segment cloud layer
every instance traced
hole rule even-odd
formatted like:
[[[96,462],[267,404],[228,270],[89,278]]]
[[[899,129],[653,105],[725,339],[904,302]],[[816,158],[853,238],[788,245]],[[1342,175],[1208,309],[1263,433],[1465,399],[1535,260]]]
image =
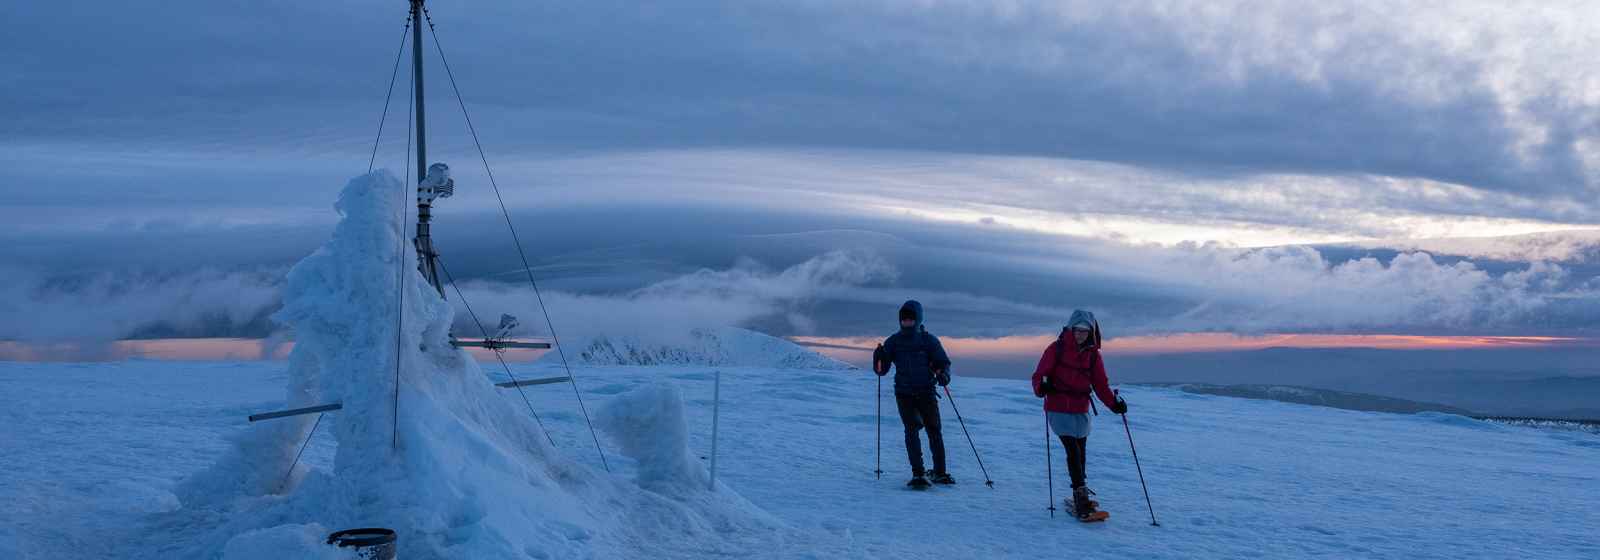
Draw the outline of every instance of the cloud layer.
[[[1192,309],[1170,320],[1163,329],[1240,331],[1252,333],[1306,331],[1362,332],[1422,329],[1490,333],[1503,329],[1527,328],[1561,318],[1574,319],[1600,311],[1600,282],[1595,278],[1575,278],[1559,265],[1538,262],[1496,276],[1467,261],[1441,262],[1426,253],[1401,253],[1386,262],[1370,257],[1332,262],[1314,249],[1301,246],[1238,251],[1195,247],[1180,249],[1136,272],[1147,280],[1166,283],[1198,302]]]
[[[840,289],[894,281],[896,269],[877,256],[865,251],[837,251],[823,254],[782,270],[774,270],[748,258],[725,270],[703,269],[623,293],[597,294],[550,293],[544,298],[559,331],[582,337],[625,334],[653,333],[656,338],[673,333],[687,334],[690,329],[721,326],[748,326],[760,320],[779,320],[786,331],[812,333],[820,328],[809,309]],[[512,313],[520,317],[527,331],[548,336],[538,302],[526,283],[484,282],[463,282],[462,294],[476,308]],[[476,328],[467,317],[458,317],[458,330]]]
[[[1315,248],[1296,246],[1253,250],[1201,244],[1168,248],[1095,242],[1062,245],[1041,254],[1034,244],[988,239],[986,249],[960,249],[934,238],[932,245],[888,241],[873,249],[844,249],[876,234],[846,231],[804,236],[752,237],[700,255],[708,263],[732,254],[732,266],[693,268],[673,275],[566,267],[560,258],[542,265],[539,272],[557,287],[544,294],[558,330],[574,335],[688,332],[691,328],[728,325],[751,327],[782,335],[865,336],[893,328],[893,312],[904,299],[919,299],[928,307],[930,328],[947,335],[989,337],[1051,333],[1075,307],[1093,309],[1121,335],[1185,332],[1354,332],[1510,335],[1533,334],[1587,334],[1600,310],[1600,280],[1591,268],[1539,262],[1485,268],[1471,261],[1412,252],[1387,257],[1331,258]],[[281,270],[224,272],[212,270],[161,276],[48,277],[16,270],[0,300],[0,338],[34,342],[101,341],[131,337],[267,336],[276,328],[265,318],[277,307]],[[465,278],[449,297],[458,307],[457,333],[478,335],[460,295],[491,328],[501,312],[519,315],[528,334],[547,335],[538,301],[517,275]],[[667,262],[681,254],[671,245],[638,248],[621,262]],[[596,255],[579,254],[577,262],[592,262]]]
[[[182,337],[263,336],[270,328],[265,317],[280,304],[279,292],[285,270],[241,271],[202,270],[172,275],[117,274],[108,272],[72,277],[52,277],[21,269],[0,270],[7,279],[0,293],[0,339],[40,342],[104,341],[132,337]]]
[[[1405,4],[1382,2],[856,2],[555,5],[504,1],[430,4],[509,201],[530,240],[558,322],[580,330],[744,323],[778,333],[873,334],[903,298],[924,299],[938,328],[977,337],[1044,331],[1075,307],[1093,307],[1127,331],[1573,331],[1593,328],[1597,245],[1592,232],[1547,233],[1600,224],[1599,72],[1586,60],[1600,47],[1588,2]],[[40,340],[267,333],[279,270],[317,245],[332,218],[327,203],[345,178],[364,169],[403,15],[394,2],[241,4],[183,1],[152,5],[73,1],[0,5],[12,31],[1,37],[0,160],[13,217],[0,227],[12,279],[0,292],[0,338]],[[490,196],[434,59],[431,154],[456,166],[460,194],[439,207],[439,242],[483,308],[517,310],[534,326]],[[378,165],[406,169],[399,103],[380,142]],[[1516,240],[1464,241],[1460,238],[1533,234]]]
[[[1544,2],[1532,7],[1476,2],[1395,5],[1375,0],[1308,6],[1297,2],[939,2],[687,3],[664,7],[612,1],[562,6],[503,1],[468,5],[432,3],[441,35],[473,104],[490,144],[506,152],[677,148],[809,146],[1062,157],[1214,175],[1270,173],[1417,178],[1487,190],[1586,202],[1596,191],[1598,72],[1584,62],[1600,41],[1587,28],[1591,7],[1584,2]],[[383,2],[251,5],[190,1],[144,6],[69,1],[9,5],[0,13],[17,25],[0,42],[11,56],[0,69],[13,86],[0,95],[8,158],[44,150],[131,157],[196,167],[232,158],[238,167],[271,168],[249,154],[303,159],[364,156],[398,41],[404,6]],[[435,110],[435,148],[462,153],[469,147],[458,115]]]

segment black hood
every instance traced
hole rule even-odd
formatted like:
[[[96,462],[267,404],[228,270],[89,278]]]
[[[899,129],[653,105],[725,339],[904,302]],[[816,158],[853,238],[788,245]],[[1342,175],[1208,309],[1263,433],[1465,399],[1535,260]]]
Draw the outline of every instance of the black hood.
[[[914,318],[915,322],[913,328],[922,326],[924,319],[924,314],[922,305],[917,300],[909,300],[904,303],[900,309],[899,315],[902,317],[909,314]]]

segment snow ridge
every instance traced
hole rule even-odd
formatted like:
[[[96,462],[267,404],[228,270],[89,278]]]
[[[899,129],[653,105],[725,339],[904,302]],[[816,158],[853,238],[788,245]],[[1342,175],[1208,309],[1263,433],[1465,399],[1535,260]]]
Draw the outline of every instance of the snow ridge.
[[[596,366],[617,366],[698,365],[724,367],[766,367],[786,369],[843,370],[856,368],[799,346],[789,341],[753,331],[734,327],[692,329],[686,337],[649,337],[634,335],[600,335],[581,341],[573,347],[579,349],[569,356],[578,363]]]

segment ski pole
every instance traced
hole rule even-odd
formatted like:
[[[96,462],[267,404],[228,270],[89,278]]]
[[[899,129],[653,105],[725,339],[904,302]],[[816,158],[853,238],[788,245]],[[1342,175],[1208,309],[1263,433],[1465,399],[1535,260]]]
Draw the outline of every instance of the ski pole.
[[[880,480],[883,473],[881,469],[881,436],[882,382],[883,375],[877,375],[877,411],[876,416],[877,432],[875,468],[875,473],[878,480]],[[874,364],[875,369],[877,364]]]
[[[1044,414],[1045,421],[1044,438],[1044,449],[1046,458],[1047,468],[1048,500],[1050,516],[1053,519],[1056,509],[1054,506],[1053,489],[1053,467],[1052,454],[1050,442],[1050,431],[1048,417],[1048,410]]]
[[[1148,491],[1134,444],[1131,435],[1131,430],[1125,413],[1121,414],[1127,436],[1130,446],[1130,451],[1135,462],[1143,491],[1147,501],[1147,508],[1150,513],[1152,521],[1151,526],[1160,527],[1154,514]],[[1117,395],[1120,400],[1120,394]]]
[[[973,451],[978,464],[984,475],[988,487],[993,489],[994,483],[990,478],[967,428],[956,404],[947,386],[945,386],[944,390],[949,400],[967,439]]]

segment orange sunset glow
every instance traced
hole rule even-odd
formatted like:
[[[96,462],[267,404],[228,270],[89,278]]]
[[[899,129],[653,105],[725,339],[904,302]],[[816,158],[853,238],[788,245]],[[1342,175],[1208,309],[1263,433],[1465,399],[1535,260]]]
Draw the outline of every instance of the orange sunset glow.
[[[145,359],[188,361],[285,360],[294,346],[293,342],[245,338],[182,338],[177,339],[123,340],[92,345],[67,343],[29,344],[12,341],[0,341],[0,360],[37,362],[42,361],[81,361],[90,356],[95,360]],[[513,362],[529,362],[543,356],[548,350],[526,349],[507,350],[503,358]],[[491,362],[495,359],[492,351],[481,349],[467,349],[479,361]]]
[[[1545,347],[1600,346],[1600,338],[1513,336],[1448,336],[1365,334],[1274,334],[1251,336],[1226,333],[1184,333],[1180,334],[1120,337],[1106,340],[1106,353],[1128,355],[1262,350],[1269,348],[1358,348],[1404,350],[1446,350]],[[122,340],[101,345],[94,354],[104,359],[217,360],[285,360],[294,343],[242,338],[201,338],[189,339]],[[978,358],[1011,357],[1036,353],[1053,341],[1053,336],[1014,336],[995,338],[940,337],[943,344],[951,355]],[[860,358],[859,353],[869,352],[882,339],[858,337],[790,337],[790,340],[837,359],[849,361]],[[70,344],[35,345],[0,340],[0,359],[20,361],[58,361],[69,354],[82,360],[83,347]],[[510,350],[503,357],[510,362],[530,362],[543,356],[548,350]],[[493,361],[494,355],[488,350],[468,349],[479,361]]]
[[[1520,336],[1450,336],[1363,334],[1274,334],[1251,336],[1228,333],[1182,333],[1178,334],[1121,337],[1106,340],[1105,352],[1109,354],[1151,354],[1244,351],[1272,348],[1360,348],[1402,350],[1440,350],[1572,346],[1600,346],[1600,340],[1587,338]],[[941,337],[944,347],[953,355],[982,358],[1023,355],[1038,352],[1055,339],[1053,335],[990,338],[967,338]],[[826,354],[870,351],[882,339],[868,338],[792,337],[793,341],[816,349]]]

